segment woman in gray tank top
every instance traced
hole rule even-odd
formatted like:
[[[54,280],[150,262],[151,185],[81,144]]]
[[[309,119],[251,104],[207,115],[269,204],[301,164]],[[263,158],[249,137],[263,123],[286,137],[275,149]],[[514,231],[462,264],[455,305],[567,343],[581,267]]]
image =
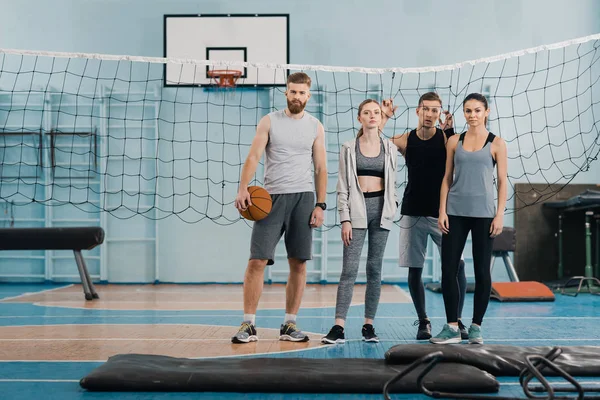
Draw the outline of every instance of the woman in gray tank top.
[[[469,343],[482,344],[481,324],[489,302],[491,287],[491,271],[490,266],[493,238],[502,232],[503,220],[507,194],[507,152],[504,140],[487,131],[486,124],[489,111],[487,99],[482,94],[472,93],[463,100],[463,111],[469,127],[465,133],[451,137],[447,144],[446,170],[441,189],[438,225],[443,234],[442,241],[442,288],[447,320],[440,334],[430,339],[431,342],[441,344],[462,342],[458,326],[458,314],[459,290],[457,279],[460,259],[469,232],[471,233],[475,278],[474,306],[472,323],[469,329]],[[497,184],[498,204],[496,208],[494,198],[494,166],[497,170]]]

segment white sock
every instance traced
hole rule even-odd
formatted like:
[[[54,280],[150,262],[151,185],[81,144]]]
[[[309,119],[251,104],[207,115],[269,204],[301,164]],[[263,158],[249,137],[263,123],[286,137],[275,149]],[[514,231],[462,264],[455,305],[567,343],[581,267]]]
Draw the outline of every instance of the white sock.
[[[459,331],[459,327],[456,325],[452,325],[448,324],[448,325],[454,332],[458,332]]]
[[[249,321],[252,325],[255,325],[255,314],[244,314],[243,318],[243,322]]]
[[[287,314],[286,312],[284,319],[284,324],[290,321],[295,323],[297,315],[295,314]]]

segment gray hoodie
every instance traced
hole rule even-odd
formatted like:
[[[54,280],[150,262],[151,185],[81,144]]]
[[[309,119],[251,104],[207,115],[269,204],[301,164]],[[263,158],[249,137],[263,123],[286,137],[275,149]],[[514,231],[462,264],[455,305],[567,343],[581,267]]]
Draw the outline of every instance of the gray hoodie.
[[[350,221],[353,228],[366,229],[367,223],[366,206],[363,193],[359,185],[356,164],[356,138],[343,144],[340,152],[339,161],[339,169],[337,187],[337,206],[341,221]],[[391,230],[398,206],[395,184],[396,182],[397,148],[390,140],[384,139],[385,158],[384,185],[385,192],[381,223],[380,226],[387,230]]]

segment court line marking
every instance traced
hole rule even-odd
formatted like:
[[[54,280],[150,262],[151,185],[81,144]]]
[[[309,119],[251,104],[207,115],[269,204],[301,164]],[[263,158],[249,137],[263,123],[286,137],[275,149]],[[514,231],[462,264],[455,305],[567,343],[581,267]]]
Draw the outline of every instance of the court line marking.
[[[231,338],[214,339],[196,338],[176,338],[172,339],[168,338],[143,338],[137,337],[133,338],[121,337],[91,337],[87,338],[4,338],[0,339],[3,342],[84,342],[88,341],[93,342],[100,341],[109,342],[113,341],[118,342],[126,341],[131,342],[142,342],[146,341],[151,342],[159,341],[164,342],[220,342],[231,343]],[[514,338],[504,339],[491,339],[485,338],[486,345],[490,342],[540,342],[555,341],[559,342],[564,340],[579,342],[600,341],[600,338],[583,338],[573,339],[569,338],[559,339],[554,338],[532,339],[518,339]],[[427,344],[427,342],[410,339],[400,339],[396,340],[388,339],[380,339],[378,343],[395,343],[404,344],[404,342],[411,342]],[[260,339],[261,342],[279,342],[279,339]],[[362,342],[362,339],[346,339],[346,342]]]
[[[41,382],[46,383],[78,383],[81,381],[80,380],[58,379],[0,379],[0,383],[10,382],[13,383],[18,383],[22,382],[31,383]]]
[[[317,350],[321,350],[327,347],[323,345],[324,346],[318,346],[302,349],[296,349],[281,351],[244,354],[225,355],[221,356],[197,357],[189,357],[186,359],[193,360],[215,359],[226,358],[244,357],[263,356],[267,356],[277,354],[284,354]],[[5,363],[13,363],[17,362],[22,363],[87,363],[91,362],[100,363],[104,363],[108,360],[0,360],[0,364]],[[267,341],[263,339],[262,341]]]
[[[571,383],[567,382],[553,381],[549,381],[549,382],[552,386],[559,385],[569,386],[573,386]],[[579,384],[584,385],[600,385],[600,381],[578,381]],[[521,386],[519,382],[500,382],[500,389],[502,388],[501,387],[506,385],[515,386]],[[530,384],[530,388],[533,387],[542,387],[540,383],[536,383],[534,384]],[[552,378],[561,378],[559,377],[550,377]],[[544,377],[548,380],[549,377]],[[544,397],[539,397],[542,398]]]
[[[204,304],[243,304],[243,300],[229,301],[212,301],[198,300],[176,301],[169,300],[162,303],[169,304],[189,303]],[[100,302],[90,303],[91,304],[130,304],[147,304],[151,300],[120,300],[116,299],[114,300],[100,300]],[[50,299],[36,302],[32,304],[40,304],[43,302],[54,303],[58,302],[65,303],[80,303],[84,300],[71,300]],[[271,301],[261,301],[261,304],[277,304],[281,305],[285,302],[283,300]],[[314,301],[306,300],[308,301],[303,300],[302,303],[314,304],[315,303],[323,303],[323,300]],[[9,304],[23,304],[14,302]],[[26,304],[30,302],[22,302]],[[364,302],[360,303],[364,305]]]
[[[283,351],[258,353],[227,355],[221,356],[199,357],[193,357],[187,358],[193,360],[229,358],[240,357],[267,356],[277,354],[284,354],[320,350],[331,348],[335,348],[340,345],[326,344],[320,344],[322,345],[303,349],[295,349]],[[0,364],[5,363],[78,363],[88,363],[92,362],[99,363],[104,363],[108,360],[0,360]],[[423,343],[423,341],[411,340],[380,340],[380,343],[384,343],[391,342],[399,344],[404,344]],[[515,342],[522,341],[522,339],[498,339],[494,340],[490,339],[486,339],[486,341],[510,341]],[[567,341],[571,341],[574,339],[536,339],[542,341],[548,340]],[[362,339],[347,339],[346,342],[362,342]],[[580,341],[600,341],[600,339],[580,339]],[[265,338],[261,341],[267,341]],[[378,344],[373,344],[371,345],[375,346]]]
[[[36,292],[28,292],[15,296],[3,298],[0,298],[0,303],[7,301],[5,300],[10,300],[15,299],[26,296],[36,295],[49,292],[60,290],[74,286],[74,284],[68,284],[70,285],[63,286],[58,288],[48,289]]]
[[[596,338],[532,338],[528,339],[516,338],[498,338],[494,339],[486,337],[484,340],[485,344],[489,344],[489,342],[534,342],[538,341],[542,342],[553,341],[559,342],[570,341],[577,341],[581,342],[586,341],[595,341],[600,342],[600,337]],[[421,341],[405,339],[392,340],[390,339],[380,339],[380,343],[386,343],[390,342],[394,343],[403,342],[398,344],[409,343],[423,343],[427,345],[428,341]],[[346,342],[353,341],[360,341],[363,339],[346,339]],[[462,344],[466,344],[466,340],[464,340]]]
[[[93,323],[81,324],[67,323],[69,324],[47,325],[40,324],[22,325],[4,326],[0,326],[0,328],[9,328],[32,327],[52,327],[75,326],[87,326],[94,327],[111,326],[118,327],[128,325],[138,327],[142,324],[108,324],[104,323],[98,324]],[[215,324],[207,324],[173,323],[159,323],[150,325],[154,326],[158,326],[162,325],[169,326],[175,326],[179,325],[186,326],[198,326],[215,327]],[[226,327],[234,329],[239,329],[239,326],[224,325],[220,325],[216,327]],[[268,327],[259,327],[260,329],[264,329],[279,330],[279,327],[270,328]],[[312,332],[306,331],[308,333],[317,334],[316,332]]]
[[[197,291],[172,291],[157,289],[156,288],[124,290],[114,290],[110,289],[103,292],[101,284],[95,286],[99,294],[109,295],[114,294],[150,293],[158,295],[179,294],[199,294],[203,288],[210,288],[210,285],[204,285],[192,286]],[[230,294],[233,292],[241,295],[240,289],[242,288],[242,284],[228,288],[219,288],[219,290],[209,291],[210,294]],[[15,297],[29,295],[34,295],[46,292],[46,291],[69,288],[75,286],[75,284],[70,284],[67,286],[35,292],[28,292]],[[382,285],[382,289],[388,287],[392,290],[401,294],[409,295],[408,292],[397,285],[390,285],[386,286]],[[284,295],[286,294],[285,290],[264,290],[262,295],[268,295],[273,294]],[[311,287],[307,286],[303,292],[314,292],[319,289],[316,287]],[[75,291],[65,291],[64,295],[81,294],[79,290]],[[331,293],[334,294],[337,289],[337,284],[335,285],[331,284]],[[356,286],[366,286],[366,283],[357,283]],[[219,286],[217,283],[215,286]]]
[[[57,305],[55,304],[44,304],[44,302],[18,302],[4,303],[7,304],[30,304],[34,306],[46,308],[74,309],[108,311],[160,311],[164,312],[173,311],[186,311],[190,309],[177,309],[148,309],[126,308],[122,309],[106,307],[108,308],[91,308],[83,306],[78,306],[66,304]],[[280,301],[276,302],[261,302],[260,304],[276,304],[280,307],[263,308],[263,310],[280,310],[284,309],[284,301]],[[314,309],[335,308],[335,304],[330,305],[319,305],[303,306],[302,309]],[[386,304],[392,304],[396,305],[407,304],[413,304],[412,301],[400,301],[396,302],[380,301],[379,305]],[[224,302],[210,302],[190,301],[185,303],[200,304],[221,304]],[[135,303],[133,302],[115,300],[110,302],[119,304],[128,303]],[[351,306],[364,306],[364,302],[360,302],[352,303]],[[234,304],[239,303],[242,309],[243,301],[237,302],[230,302],[227,304]],[[138,301],[138,303],[148,303],[148,301]],[[168,304],[177,302],[162,302]],[[204,311],[208,311],[208,309],[201,309]],[[60,300],[56,300],[56,302],[60,302]],[[80,301],[73,301],[78,303]],[[54,301],[46,300],[50,302]],[[110,303],[107,300],[106,303]]]
[[[13,379],[0,379],[0,383],[59,383],[78,383],[81,381],[78,379],[34,379],[17,378]],[[578,381],[579,384],[584,385],[600,385],[600,381]],[[501,382],[499,386],[521,386],[519,382]],[[563,386],[573,386],[567,382],[553,382],[549,382],[554,386],[558,385]]]
[[[43,318],[47,319],[54,318],[171,318],[200,317],[205,318],[209,317],[220,318],[241,318],[244,314],[241,312],[238,314],[206,314],[200,313],[182,314],[164,315],[148,314],[144,315],[136,314],[110,315],[8,315],[0,315],[0,319],[19,318]],[[551,317],[527,316],[487,317],[486,315],[485,320],[504,320],[508,319],[513,320],[600,320],[600,317],[587,316],[575,317]],[[329,316],[317,315],[301,315],[297,320],[318,319],[334,319],[333,315]],[[419,318],[416,316],[377,316],[376,319],[401,319],[414,320]],[[281,319],[282,317],[278,315],[265,315],[265,316],[258,314],[256,319],[269,319],[274,318]],[[179,312],[176,310],[145,310],[135,310],[142,312],[151,312],[155,313],[160,312]],[[124,310],[86,309],[95,312],[118,312]],[[446,316],[434,317],[429,316],[430,320],[446,319]],[[347,319],[365,319],[361,316],[348,316]]]
[[[117,337],[91,337],[89,338],[4,338],[0,339],[3,342],[39,342],[64,341],[68,342],[85,341],[160,341],[169,342],[173,341],[182,342],[222,342],[231,343],[231,338],[143,338],[135,337],[137,338]],[[272,338],[274,339],[260,339],[260,342],[279,342],[279,339]]]

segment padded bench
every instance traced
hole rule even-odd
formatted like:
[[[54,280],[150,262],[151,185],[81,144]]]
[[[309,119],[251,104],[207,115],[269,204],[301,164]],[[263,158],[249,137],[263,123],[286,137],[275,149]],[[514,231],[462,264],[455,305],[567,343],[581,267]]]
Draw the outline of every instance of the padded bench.
[[[90,250],[103,243],[105,235],[104,230],[100,227],[43,227],[39,228],[0,228],[0,250],[73,250],[75,259],[81,280],[86,301],[99,298],[88,272],[81,250]]]

